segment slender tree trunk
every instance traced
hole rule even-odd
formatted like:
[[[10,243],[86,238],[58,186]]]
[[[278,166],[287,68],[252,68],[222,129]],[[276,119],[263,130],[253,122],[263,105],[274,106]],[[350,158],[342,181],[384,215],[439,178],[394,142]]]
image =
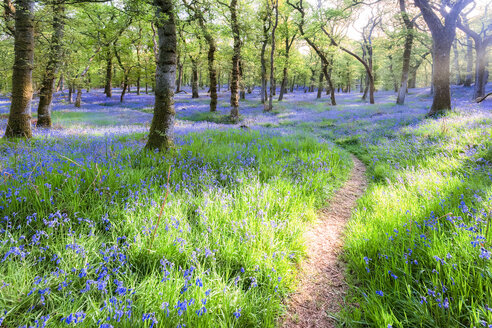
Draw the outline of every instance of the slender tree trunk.
[[[466,67],[467,72],[466,77],[464,82],[464,86],[467,87],[471,86],[473,78],[473,46],[472,39],[471,37],[467,35],[466,55],[467,69]]]
[[[153,150],[156,149],[162,150],[166,150],[172,146],[175,115],[174,100],[174,93],[176,73],[176,49],[177,43],[173,4],[173,0],[154,0],[154,4],[156,8],[157,25],[159,40],[159,49],[156,68],[155,82],[156,80],[154,114],[150,129],[149,138],[145,148]]]
[[[215,65],[215,58],[216,46],[215,41],[207,30],[203,30],[206,31],[205,36],[209,46],[207,59],[208,59],[209,80],[210,96],[210,112],[214,112],[216,111],[218,95],[217,97],[217,75]]]
[[[74,86],[73,82],[71,83],[69,83],[69,88],[68,92],[69,91],[67,96],[68,100],[68,101],[71,105],[73,102],[73,98]]]
[[[461,79],[461,75],[459,63],[459,56],[457,46],[457,42],[456,39],[453,43],[454,62],[456,78],[456,85],[461,85],[462,83]]]
[[[48,63],[46,67],[40,91],[40,97],[38,107],[38,116],[37,127],[52,127],[51,110],[55,77],[58,70],[60,61],[62,54],[62,42],[64,31],[64,5],[62,1],[58,1],[52,4],[53,15],[53,19],[52,23],[53,31],[52,37],[50,43],[50,49]]]
[[[283,75],[280,90],[278,101],[282,101],[283,99],[284,94],[287,92],[288,72],[287,64],[285,64],[283,70]]]
[[[183,63],[181,63],[181,58],[179,55],[177,58],[178,78],[177,76],[176,87],[176,93],[177,93],[181,92],[181,88],[183,76]]]
[[[110,49],[108,51],[106,59],[106,74],[105,87],[105,91],[106,97],[111,98],[112,96],[112,86],[113,68],[113,64],[112,60],[113,56]]]
[[[239,64],[239,80],[240,96],[240,100],[244,100],[245,98],[245,88],[243,74],[242,62],[240,59]]]
[[[475,43],[476,53],[476,67],[475,76],[474,99],[485,96],[485,85],[486,87],[488,77],[486,72],[487,62],[487,51],[486,47],[481,43]]]
[[[362,101],[363,100],[365,101],[367,98],[368,93],[369,89],[369,76],[370,75],[366,74],[365,79],[365,83],[364,92],[362,97]]]
[[[404,105],[405,97],[407,92],[408,86],[408,81],[410,66],[411,55],[414,37],[413,32],[414,24],[410,20],[406,11],[405,4],[405,0],[399,0],[401,14],[405,24],[405,39],[403,56],[402,71],[401,80],[396,103],[400,105]]]
[[[12,81],[12,98],[9,117],[5,133],[5,137],[9,138],[18,137],[30,138],[32,136],[31,125],[31,104],[33,91],[32,82],[32,71],[34,59],[34,1],[30,0],[16,0],[15,20],[14,51],[15,56],[13,68]]]
[[[136,89],[137,87],[136,94],[139,95],[140,95],[141,84],[141,80],[140,73],[138,73],[136,83]]]
[[[321,71],[319,77],[318,84],[317,99],[321,98],[322,93],[323,89],[323,81],[324,75],[323,71]]]
[[[197,59],[192,57],[189,58],[191,58],[192,66],[192,98],[199,98],[198,87],[198,66]]]
[[[271,40],[270,64],[270,91],[269,98],[268,111],[274,110],[273,109],[273,97],[275,94],[276,85],[274,75],[274,64],[275,44],[276,46],[275,38],[275,34],[278,24],[278,0],[275,0],[274,6],[275,14],[275,21],[272,27]]]
[[[239,121],[239,101],[238,97],[239,85],[239,65],[241,54],[241,47],[240,30],[238,21],[237,12],[238,0],[231,0],[229,7],[231,15],[231,26],[233,37],[232,72],[231,83],[230,87],[231,93],[230,103],[231,107],[231,112],[230,114],[233,121]]]
[[[264,110],[268,109],[266,104],[267,100],[267,78],[266,59],[265,57],[266,49],[268,41],[268,29],[266,25],[266,17],[263,23],[263,35],[262,46],[260,55],[261,71],[261,103],[264,104]]]
[[[128,78],[128,73],[126,72],[124,72],[124,79],[123,83],[122,92],[120,96],[120,102],[123,103],[124,101],[124,97],[128,88],[128,92],[129,91]]]
[[[75,107],[80,108],[81,106],[82,91],[82,87],[79,83],[78,89],[77,87],[77,91],[75,103]]]
[[[327,81],[330,92],[331,105],[335,106],[336,104],[335,93],[335,89],[332,82],[331,77],[333,60],[332,58],[330,61],[330,68],[325,67],[324,71],[325,77]]]
[[[61,89],[61,91],[63,95],[64,85],[64,77],[62,72],[60,75],[60,76],[55,92],[59,92]]]

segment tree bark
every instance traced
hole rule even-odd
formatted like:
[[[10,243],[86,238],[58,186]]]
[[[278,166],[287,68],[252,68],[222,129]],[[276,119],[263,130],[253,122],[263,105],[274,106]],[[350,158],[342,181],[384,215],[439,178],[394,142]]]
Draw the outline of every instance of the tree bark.
[[[180,56],[178,56],[177,59],[177,63],[178,75],[176,83],[176,93],[182,92],[181,91],[182,80],[183,72],[183,63],[181,63]]]
[[[471,37],[467,35],[466,56],[466,60],[467,64],[466,68],[467,72],[466,77],[464,82],[464,86],[467,87],[471,86],[473,77],[473,46],[472,39]]]
[[[106,72],[105,87],[105,91],[106,97],[111,98],[112,96],[112,84],[113,68],[113,64],[112,60],[113,56],[110,49],[108,51],[106,59]]]
[[[239,121],[239,101],[238,97],[239,85],[239,63],[241,55],[241,47],[240,30],[238,21],[237,12],[238,0],[231,0],[229,7],[231,15],[231,26],[233,37],[232,71],[231,84],[230,86],[231,94],[230,102],[231,108],[230,116],[233,121]]]
[[[34,58],[34,2],[31,0],[16,0],[15,15],[14,54],[15,54],[12,78],[12,98],[7,126],[5,133],[5,137],[10,138],[18,137],[29,138],[32,136],[31,125],[31,104],[33,91],[32,80],[32,73]]]
[[[451,5],[447,2],[442,2],[440,12],[444,18],[443,22],[435,12],[429,0],[415,0],[415,4],[420,10],[425,21],[431,31],[433,42],[433,80],[434,96],[432,105],[428,115],[432,116],[437,115],[451,109],[450,80],[450,52],[453,41],[455,37],[455,32],[458,16],[465,6],[469,4],[472,0],[457,0]],[[451,6],[447,9],[444,7],[446,4]]]
[[[75,102],[74,106],[78,108],[82,107],[81,106],[82,89],[82,85],[81,87],[80,83],[77,89],[76,99]]]
[[[192,98],[199,98],[198,85],[198,66],[197,59],[192,57],[190,57],[192,64]]]
[[[319,81],[318,79],[318,84],[317,99],[320,99],[322,95],[323,87],[323,79],[324,75],[323,70],[321,73],[320,71]]]
[[[278,0],[271,0],[276,2],[273,5],[275,12],[275,21],[272,27],[271,40],[270,66],[270,91],[269,98],[268,111],[274,110],[273,109],[273,96],[275,95],[275,91],[276,87],[274,77],[274,65],[275,43],[276,45],[275,38],[275,34],[278,24]]]
[[[206,28],[204,21],[201,25],[204,32],[204,35],[209,47],[208,52],[207,58],[208,62],[209,78],[210,98],[210,112],[214,112],[216,111],[218,95],[217,94],[217,74],[215,66],[215,60],[216,44],[214,39],[210,33]]]
[[[408,82],[410,66],[411,54],[413,43],[413,39],[414,37],[413,32],[414,26],[413,22],[409,18],[405,6],[405,0],[399,0],[400,8],[400,12],[404,22],[405,28],[405,39],[403,56],[402,71],[400,86],[398,92],[397,101],[396,103],[403,106],[408,87]]]
[[[478,33],[470,29],[468,25],[462,23],[461,20],[458,20],[457,24],[459,28],[467,34],[467,36],[472,38],[474,42],[476,54],[475,79],[475,83],[474,90],[473,99],[476,99],[485,95],[485,87],[487,83],[488,76],[486,71],[487,63],[487,48],[492,42],[492,35],[488,36],[482,37],[482,33]]]
[[[459,63],[459,56],[457,46],[457,42],[456,39],[453,43],[454,62],[456,77],[456,85],[461,85],[462,83],[461,79],[461,75]]]
[[[59,68],[60,61],[62,56],[62,46],[64,30],[64,21],[65,9],[63,1],[55,1],[52,5],[53,16],[52,21],[53,32],[50,44],[49,59],[45,71],[40,91],[40,97],[37,112],[38,114],[37,127],[52,127],[51,112],[52,100],[56,74]]]
[[[154,0],[154,5],[156,9],[157,26],[159,39],[158,44],[159,51],[158,52],[155,80],[156,80],[154,113],[150,129],[149,138],[145,148],[150,149],[168,150],[173,144],[173,135],[175,115],[174,100],[174,95],[176,72],[176,51],[177,41],[173,5],[173,0]]]

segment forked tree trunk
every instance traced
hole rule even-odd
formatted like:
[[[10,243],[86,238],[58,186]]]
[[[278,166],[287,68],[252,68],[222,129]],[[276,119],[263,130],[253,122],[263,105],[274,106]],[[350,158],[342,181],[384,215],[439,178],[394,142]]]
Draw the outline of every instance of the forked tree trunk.
[[[34,2],[31,0],[16,0],[15,20],[14,51],[15,56],[13,68],[12,81],[12,98],[7,126],[5,133],[5,137],[9,138],[18,137],[29,138],[32,136],[31,125],[31,103],[33,91],[32,82],[32,71],[34,59]]]
[[[53,15],[53,19],[52,23],[53,31],[52,37],[50,43],[50,48],[48,62],[45,71],[40,91],[40,96],[37,113],[38,114],[37,127],[52,127],[51,112],[52,100],[56,74],[58,70],[60,61],[62,54],[62,42],[64,31],[64,21],[65,9],[63,1],[57,1],[52,4]]]
[[[154,0],[154,6],[156,7],[157,25],[159,39],[158,44],[159,51],[156,63],[155,88],[155,98],[154,113],[150,129],[149,138],[145,148],[153,150],[156,149],[162,150],[166,150],[173,145],[173,135],[175,115],[174,100],[174,95],[176,72],[176,47],[177,43],[173,4],[173,0]]]
[[[434,94],[432,106],[428,115],[433,116],[444,112],[451,109],[450,80],[450,54],[452,43],[455,38],[455,31],[458,17],[460,13],[472,0],[456,0],[453,4],[448,3],[449,7],[446,11],[443,6],[440,14],[444,17],[443,21],[434,11],[435,10],[429,0],[415,0],[415,5],[419,8],[426,23],[431,31],[433,42],[433,88]]]

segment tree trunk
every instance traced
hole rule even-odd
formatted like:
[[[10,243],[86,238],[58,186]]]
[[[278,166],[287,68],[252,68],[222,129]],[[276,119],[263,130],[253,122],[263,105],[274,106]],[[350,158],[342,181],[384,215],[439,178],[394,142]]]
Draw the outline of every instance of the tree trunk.
[[[323,72],[324,71],[320,72],[319,81],[318,79],[318,84],[317,99],[321,98],[322,93],[323,89],[323,80],[324,74]]]
[[[488,77],[486,73],[487,61],[487,51],[486,46],[480,43],[475,43],[476,53],[476,63],[475,78],[474,95],[474,99],[485,96],[485,85],[486,87]]]
[[[473,77],[473,46],[472,39],[471,37],[467,35],[466,55],[467,69],[466,67],[467,72],[466,77],[464,82],[464,86],[467,87],[471,86]]]
[[[34,2],[31,0],[16,0],[15,20],[14,51],[15,56],[13,68],[12,81],[12,98],[9,116],[5,134],[6,138],[19,137],[29,138],[32,136],[31,125],[31,103],[33,91],[32,82],[32,71],[34,59]]]
[[[61,91],[63,95],[64,85],[64,77],[62,72],[60,75],[60,76],[55,92],[59,92],[61,89]]]
[[[287,92],[287,85],[288,75],[287,77],[288,71],[287,64],[286,64],[283,69],[283,75],[280,90],[278,101],[282,101],[283,99],[284,94]]]
[[[239,64],[239,76],[240,96],[240,100],[245,100],[245,88],[243,76],[242,61],[240,61]]]
[[[69,88],[68,92],[69,91],[67,96],[68,100],[68,101],[71,105],[73,102],[73,96],[74,88],[73,83],[71,83],[69,84]]]
[[[128,78],[128,73],[125,72],[124,75],[124,79],[123,83],[122,92],[120,96],[120,102],[123,103],[124,101],[124,97],[128,88],[128,92],[129,91]]]
[[[429,115],[435,115],[447,110],[451,109],[450,82],[450,53],[452,42],[443,37],[444,38],[434,39],[433,53],[434,51],[433,60],[433,91],[434,96],[433,101]]]
[[[51,110],[55,77],[58,70],[60,61],[62,54],[62,42],[64,31],[64,22],[65,8],[63,2],[59,1],[52,4],[53,15],[53,19],[52,23],[53,31],[52,37],[50,43],[50,48],[48,62],[45,71],[40,91],[40,97],[38,107],[38,114],[37,127],[52,127]]]
[[[180,56],[178,56],[177,59],[178,77],[177,76],[176,87],[176,93],[179,93],[181,90],[182,81],[183,69],[183,64],[181,63]]]
[[[159,40],[159,51],[157,60],[155,82],[156,80],[154,113],[150,129],[149,138],[145,148],[153,150],[156,149],[162,150],[166,150],[172,146],[175,115],[174,100],[174,93],[176,73],[176,45],[177,47],[176,28],[174,19],[173,0],[154,0],[154,4],[156,8],[157,25]]]
[[[207,41],[209,46],[207,59],[208,59],[209,80],[210,96],[210,112],[214,112],[216,111],[218,95],[217,97],[217,75],[215,65],[215,58],[216,46],[215,41],[207,30],[203,30],[206,32],[205,37]]]
[[[233,42],[232,69],[231,85],[230,86],[231,94],[230,103],[231,107],[231,111],[230,116],[233,121],[239,121],[239,101],[238,97],[239,83],[239,63],[241,55],[241,47],[240,30],[237,16],[237,12],[238,0],[231,0],[229,7],[231,15],[231,27],[234,41]]]
[[[191,58],[192,66],[192,98],[199,98],[198,87],[198,66],[197,59],[192,57],[189,58]]]
[[[136,89],[137,87],[136,94],[139,95],[140,95],[141,84],[141,80],[140,73],[138,73],[136,83]]]
[[[276,87],[274,75],[274,65],[275,43],[276,45],[275,39],[275,35],[276,29],[278,25],[278,0],[276,0],[274,4],[275,16],[275,21],[272,28],[271,38],[271,42],[270,65],[270,91],[269,98],[268,111],[274,110],[273,109],[273,96],[275,95],[275,91]]]
[[[105,87],[105,91],[106,97],[111,98],[112,96],[112,85],[113,69],[113,65],[112,58],[113,58],[112,54],[110,50],[109,49],[107,54],[106,61],[106,74]]]
[[[400,105],[404,105],[405,97],[407,92],[408,86],[408,81],[410,66],[411,54],[413,43],[413,37],[414,39],[413,30],[413,24],[408,17],[405,7],[405,0],[399,0],[400,6],[401,15],[404,20],[406,30],[403,56],[402,71],[401,80],[396,103]]]
[[[331,105],[335,106],[336,104],[335,93],[335,89],[332,82],[331,77],[333,60],[332,58],[330,61],[330,67],[328,71],[326,67],[324,72],[326,80],[327,80],[329,91],[330,89],[330,93]]]
[[[462,84],[461,77],[459,62],[459,56],[457,47],[457,43],[456,39],[453,43],[454,62],[456,78],[456,85],[460,85]]]
[[[79,85],[77,89],[77,92],[75,104],[74,106],[78,108],[82,107],[81,106],[82,89],[83,88]]]

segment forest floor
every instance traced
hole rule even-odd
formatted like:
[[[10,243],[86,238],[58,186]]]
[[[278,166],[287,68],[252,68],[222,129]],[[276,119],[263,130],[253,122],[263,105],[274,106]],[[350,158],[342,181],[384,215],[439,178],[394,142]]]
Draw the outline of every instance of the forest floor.
[[[0,326],[38,325],[57,326],[60,321],[67,325],[109,327],[161,326],[200,327],[272,327],[279,324],[279,318],[289,310],[284,301],[293,291],[291,304],[302,306],[306,299],[317,311],[309,316],[310,310],[288,312],[286,326],[331,319],[330,323],[355,327],[464,326],[492,326],[492,100],[471,104],[471,88],[452,87],[453,111],[438,119],[425,118],[432,100],[427,89],[411,89],[404,106],[396,106],[394,92],[376,92],[376,105],[361,101],[359,93],[337,94],[337,106],[330,106],[328,96],[315,100],[316,93],[289,92],[283,102],[274,101],[274,111],[264,113],[256,90],[241,103],[239,125],[228,122],[228,92],[221,90],[217,113],[208,113],[208,99],[203,92],[198,100],[185,93],[176,94],[176,154],[165,156],[141,152],[152,117],[153,95],[129,93],[121,104],[117,88],[111,100],[98,89],[83,94],[82,108],[75,108],[58,93],[53,106],[54,130],[35,129],[32,142],[0,141],[0,169],[3,181],[0,187]],[[154,246],[150,243],[166,188],[171,190]],[[0,98],[0,135],[4,132],[10,103],[8,98]],[[349,151],[367,166],[367,188],[365,192],[361,163],[350,159]],[[315,281],[309,278],[323,268],[330,268]],[[318,294],[325,281],[330,281],[333,287]],[[337,229],[330,229],[333,219],[339,218]],[[320,211],[328,198],[331,203],[327,210]],[[170,166],[172,170],[170,181],[165,177]]]

